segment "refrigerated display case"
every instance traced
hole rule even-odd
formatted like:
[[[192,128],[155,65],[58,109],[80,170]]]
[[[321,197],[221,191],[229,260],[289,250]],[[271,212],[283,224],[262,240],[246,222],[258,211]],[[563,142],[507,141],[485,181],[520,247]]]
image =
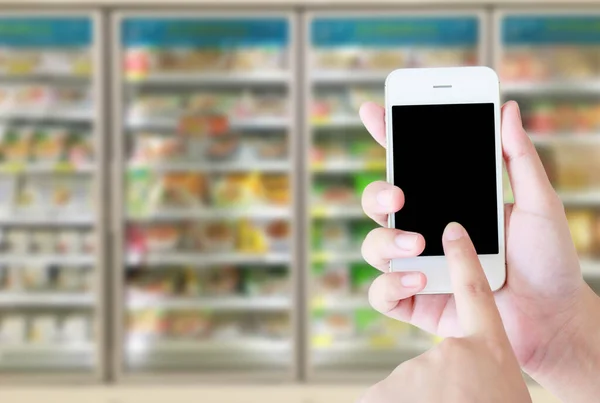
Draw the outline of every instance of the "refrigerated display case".
[[[296,344],[295,198],[292,172],[295,162],[294,20],[290,13],[233,13],[119,14],[113,21],[120,42],[117,48],[115,116],[117,124],[114,131],[117,163],[115,182],[123,185],[115,200],[115,231],[120,246],[116,258],[117,319],[118,355],[115,360],[117,378],[174,375],[204,376],[221,379],[246,378],[293,379],[296,373]]]
[[[507,10],[498,10],[495,15],[495,64],[500,75],[504,99],[518,100],[525,127],[536,146],[551,181],[563,201],[575,245],[580,255],[581,267],[587,282],[596,283],[600,280],[600,10]]]
[[[0,18],[0,379],[69,377],[99,379],[104,367],[101,351],[104,341],[101,323],[103,312],[101,300],[103,264],[102,246],[103,214],[96,202],[104,167],[102,163],[103,147],[99,85],[98,56],[101,49],[98,14],[66,12],[59,13],[2,12]]]
[[[379,272],[363,261],[360,251],[362,240],[377,225],[364,215],[360,205],[361,193],[369,182],[385,179],[386,163],[385,149],[377,144],[362,126],[358,116],[359,106],[366,100],[384,104],[384,78],[395,68],[448,66],[486,64],[484,51],[486,26],[485,14],[477,12],[438,12],[432,13],[398,13],[394,14],[314,12],[305,19],[306,45],[306,137],[305,141],[307,168],[305,202],[308,207],[306,309],[307,376],[309,380],[358,378],[369,379],[388,373],[403,360],[411,358],[430,348],[436,340],[418,329],[388,318],[370,308],[367,299],[368,287]]]

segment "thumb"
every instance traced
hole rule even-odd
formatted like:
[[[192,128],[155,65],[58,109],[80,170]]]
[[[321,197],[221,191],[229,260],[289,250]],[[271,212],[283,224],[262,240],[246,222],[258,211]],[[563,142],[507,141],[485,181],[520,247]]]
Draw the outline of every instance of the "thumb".
[[[480,335],[496,339],[507,339],[505,331],[488,281],[469,236],[464,228],[459,223],[450,223],[446,228],[443,235],[443,246],[450,273],[458,317],[466,336],[475,335]]]

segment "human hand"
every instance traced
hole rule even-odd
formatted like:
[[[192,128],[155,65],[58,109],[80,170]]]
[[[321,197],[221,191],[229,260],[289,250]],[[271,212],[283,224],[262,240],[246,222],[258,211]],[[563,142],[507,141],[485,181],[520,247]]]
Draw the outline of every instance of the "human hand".
[[[452,223],[447,226],[443,236],[444,252],[447,258],[456,306],[456,314],[463,331],[463,338],[448,338],[431,350],[398,366],[391,375],[368,390],[360,403],[506,403],[531,403],[531,398],[506,334],[493,295],[470,238],[462,226],[456,223]]]
[[[577,253],[573,245],[563,206],[548,179],[534,146],[523,129],[517,103],[509,102],[502,109],[502,133],[503,153],[516,203],[505,205],[507,280],[504,288],[495,293],[496,303],[517,359],[525,371],[544,386],[560,395],[572,395],[565,379],[576,378],[571,384],[579,385],[586,380],[577,357],[586,362],[595,358],[600,363],[599,341],[594,343],[594,327],[600,328],[600,301],[582,279]],[[426,280],[422,273],[388,272],[377,278],[372,285],[369,294],[370,303],[377,310],[391,317],[414,325],[443,337],[456,337],[464,334],[458,319],[454,295],[414,295],[424,288]],[[423,251],[425,241],[420,234],[407,233],[397,229],[379,228],[372,231],[365,240],[362,249],[365,260],[373,266],[385,272],[389,271],[389,261],[394,258],[415,257]],[[365,189],[362,202],[366,214],[382,225],[387,225],[387,216],[402,208],[404,197],[402,190],[385,182],[374,182]],[[385,146],[384,108],[368,102],[361,108],[360,115],[367,129],[380,144]],[[555,366],[561,361],[561,369]]]

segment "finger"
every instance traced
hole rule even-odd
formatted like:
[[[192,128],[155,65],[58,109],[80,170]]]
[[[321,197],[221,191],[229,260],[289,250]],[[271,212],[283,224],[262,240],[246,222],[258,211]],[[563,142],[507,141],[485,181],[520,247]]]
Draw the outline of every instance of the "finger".
[[[385,113],[384,108],[372,102],[366,102],[360,106],[359,115],[366,128],[376,141],[385,148],[386,144],[385,117]]]
[[[554,211],[560,204],[559,200],[551,185],[535,147],[523,128],[519,108],[516,102],[512,101],[505,104],[502,109],[502,134],[503,152],[517,208],[541,214]]]
[[[483,335],[494,337],[505,334],[499,313],[495,303],[494,297],[474,247],[465,229],[459,223],[450,223],[446,228],[443,235],[444,252],[447,260],[456,304],[457,313],[465,335]]]
[[[381,275],[374,280],[369,290],[369,302],[373,308],[383,314],[387,314],[398,306],[399,302],[413,296],[424,289],[426,282],[426,278],[424,274],[419,272],[389,272]]]
[[[362,245],[362,255],[366,262],[372,266],[382,271],[389,271],[389,263],[391,259],[402,258],[415,257],[422,253],[425,247],[425,241],[422,235],[416,233],[401,231],[401,230],[385,228],[378,228],[371,231],[366,237]]]
[[[404,206],[404,195],[401,189],[383,181],[378,181],[369,184],[365,189],[362,196],[362,207],[366,215],[382,226],[387,226],[388,215],[398,211]]]

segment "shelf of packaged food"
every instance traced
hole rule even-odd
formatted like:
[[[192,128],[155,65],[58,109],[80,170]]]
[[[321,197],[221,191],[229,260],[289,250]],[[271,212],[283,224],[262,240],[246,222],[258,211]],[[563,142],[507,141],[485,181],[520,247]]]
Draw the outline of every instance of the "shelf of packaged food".
[[[81,74],[73,72],[56,72],[52,73],[42,72],[31,72],[26,74],[20,74],[8,73],[0,75],[0,82],[16,82],[39,83],[43,82],[56,83],[58,82],[72,84],[90,85],[91,78],[91,74]]]
[[[367,296],[351,296],[319,297],[320,296],[312,297],[310,307],[315,310],[329,310],[333,311],[352,310],[362,308],[371,308]]]
[[[292,346],[290,341],[286,340],[262,338],[250,338],[242,336],[236,336],[234,340],[212,339],[174,340],[165,339],[163,340],[146,340],[142,337],[130,337],[126,345],[126,350],[127,354],[143,355],[157,353],[167,354],[172,353],[203,353],[225,352],[228,354],[246,353],[275,354],[285,354],[290,352]]]
[[[592,280],[600,280],[600,259],[582,258],[580,261],[580,265],[583,276],[587,279]]]
[[[44,266],[54,266],[58,265],[71,266],[91,266],[95,264],[95,258],[91,255],[46,255],[24,254],[12,254],[0,253],[0,265],[21,265]]]
[[[90,342],[64,342],[66,343],[45,344],[31,343],[13,344],[5,344],[0,347],[0,368],[4,369],[19,370],[33,370],[50,369],[54,370],[63,369],[92,369],[95,360],[94,345]]]
[[[77,123],[91,123],[93,118],[92,111],[86,110],[68,110],[70,109],[63,110],[35,109],[29,110],[25,109],[21,109],[17,111],[4,111],[0,109],[0,120],[16,120],[39,121],[59,121],[62,123],[70,122]]]
[[[9,217],[0,217],[0,226],[73,226],[91,226],[94,222],[92,215],[85,213],[76,216],[73,212],[46,212],[42,213],[34,212],[24,212],[16,213]]]
[[[61,174],[59,173],[88,174],[93,173],[95,167],[93,163],[77,164],[73,164],[68,162],[46,163],[32,163],[13,162],[7,163],[0,164],[0,173],[7,174],[43,174],[52,173]]]
[[[0,307],[18,308],[25,307],[40,307],[44,308],[51,307],[92,307],[94,303],[94,298],[93,294],[49,292],[30,292],[21,291],[17,292],[0,292]]]
[[[136,265],[208,265],[231,264],[249,264],[280,265],[289,264],[291,260],[291,253],[276,253],[272,252],[262,253],[240,253],[234,252],[212,253],[159,252],[141,254],[135,253],[130,253],[127,258],[127,264],[131,266]]]
[[[555,94],[559,95],[580,94],[596,94],[600,95],[600,81],[596,80],[590,80],[586,81],[581,80],[577,81],[560,81],[538,82],[517,82],[501,83],[501,91],[506,94],[515,95],[536,95]]]
[[[270,206],[257,206],[246,208],[200,208],[191,210],[181,209],[163,209],[159,211],[146,214],[142,216],[130,216],[128,220],[137,222],[150,221],[165,221],[182,220],[235,219],[248,217],[260,219],[281,219],[290,218],[292,212],[288,207]]]
[[[243,72],[218,72],[210,73],[206,72],[178,73],[154,73],[143,76],[127,78],[126,82],[131,85],[160,85],[164,86],[175,85],[182,85],[188,87],[198,85],[209,85],[213,86],[232,85],[286,85],[290,83],[292,77],[289,71],[283,70],[279,71]]]
[[[351,205],[343,206],[334,206],[316,205],[311,208],[311,216],[316,219],[323,218],[358,219],[367,217],[364,212],[360,206]]]
[[[228,124],[230,129],[239,131],[250,130],[287,130],[290,126],[290,120],[286,117],[256,117],[252,118],[231,118]],[[180,118],[176,117],[147,117],[143,118],[129,119],[127,123],[127,128],[134,131],[148,129],[175,132],[179,126]]]
[[[336,352],[342,353],[347,352],[366,352],[376,350],[401,351],[417,352],[420,354],[432,348],[435,344],[435,340],[413,339],[406,339],[382,336],[367,336],[359,338],[331,340],[329,337],[315,335],[312,341],[311,349],[315,352],[319,353]]]
[[[340,71],[316,71],[311,74],[311,79],[314,84],[329,84],[344,85],[356,83],[361,83],[378,84],[383,85],[389,72],[390,71],[353,71],[344,70]]]
[[[291,166],[290,161],[280,161],[276,160],[270,161],[266,160],[258,161],[248,160],[250,161],[205,162],[189,161],[158,162],[151,164],[130,164],[128,168],[132,171],[137,170],[146,170],[154,172],[214,172],[218,173],[231,172],[286,172],[290,170]]]
[[[600,190],[590,190],[588,191],[559,191],[558,193],[564,205],[568,207],[585,206],[596,206],[600,205]]]
[[[364,126],[360,118],[356,115],[357,116],[336,116],[320,118],[313,118],[311,121],[311,125],[316,129],[337,129],[356,128],[360,128]]]
[[[345,251],[329,251],[325,252],[321,251],[313,251],[311,254],[311,261],[316,264],[323,263],[357,263],[364,262],[359,245],[356,249]]]
[[[315,161],[310,164],[311,170],[315,173],[338,173],[342,174],[347,173],[352,173],[370,171],[386,171],[386,163],[385,159],[380,161],[370,161],[350,160],[328,161]]]
[[[533,143],[537,145],[561,145],[565,144],[590,145],[600,145],[600,134],[579,134],[575,133],[567,134],[569,133],[559,134],[542,134],[530,133],[530,137]]]
[[[131,310],[137,310],[157,307],[163,309],[171,310],[186,309],[226,310],[241,311],[277,311],[286,310],[291,307],[291,300],[286,296],[278,297],[256,297],[234,296],[194,297],[174,297],[137,294],[133,294],[128,297],[127,307]]]

